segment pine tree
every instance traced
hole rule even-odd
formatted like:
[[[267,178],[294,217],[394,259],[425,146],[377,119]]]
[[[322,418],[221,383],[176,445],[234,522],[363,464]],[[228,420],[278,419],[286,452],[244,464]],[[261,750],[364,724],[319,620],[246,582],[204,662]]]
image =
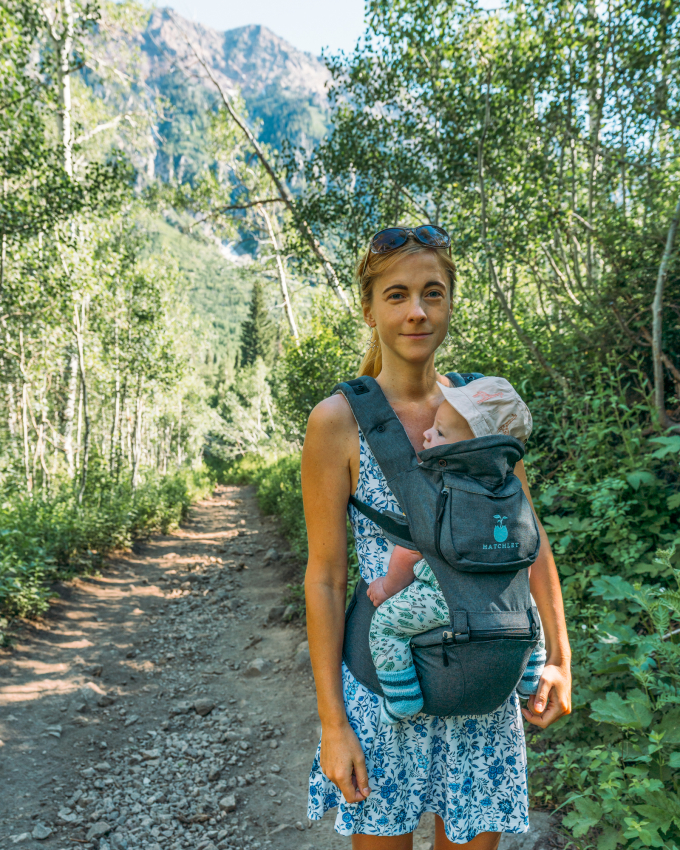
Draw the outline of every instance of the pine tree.
[[[254,363],[257,357],[261,357],[267,366],[271,366],[275,355],[277,334],[276,328],[269,316],[265,298],[264,289],[260,281],[256,281],[253,287],[248,318],[242,323],[240,340],[241,350],[240,365],[245,366]]]

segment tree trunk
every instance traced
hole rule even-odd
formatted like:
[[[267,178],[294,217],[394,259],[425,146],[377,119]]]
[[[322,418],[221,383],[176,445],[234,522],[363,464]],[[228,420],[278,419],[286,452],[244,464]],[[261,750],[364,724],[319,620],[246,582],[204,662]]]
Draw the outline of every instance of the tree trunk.
[[[27,492],[32,495],[33,481],[31,472],[29,442],[28,425],[28,401],[27,397],[28,389],[28,384],[24,382],[22,386],[22,397],[21,412],[23,439],[24,455],[24,461],[26,484]]]
[[[178,425],[177,448],[177,461],[178,467],[181,467],[182,461],[182,446],[181,442],[182,430],[182,401],[180,398],[179,407]]]
[[[70,65],[74,36],[74,14],[71,0],[61,0],[61,16],[56,8],[52,16],[47,8],[43,6],[43,13],[48,25],[48,30],[53,49],[56,55],[58,109],[57,114],[57,126],[62,149],[62,157],[63,167],[69,176],[73,176],[73,161],[72,104],[70,78]]]
[[[275,255],[280,286],[284,307],[292,335],[296,343],[298,343],[299,335],[295,320],[287,286],[286,273],[278,241],[272,221],[264,205],[260,205],[259,210],[266,224],[270,239]]]
[[[132,487],[134,491],[138,485],[139,481],[140,456],[141,452],[141,428],[143,411],[142,394],[143,377],[140,373],[138,380],[137,395],[135,413],[135,421],[131,447],[132,451]]]
[[[80,467],[80,486],[78,494],[78,503],[82,503],[87,483],[91,426],[89,411],[87,386],[84,355],[85,303],[82,307],[82,317],[79,317],[77,308],[74,309],[74,315],[78,353],[78,357],[84,425],[82,460]]]
[[[114,400],[114,409],[112,425],[111,429],[109,466],[110,472],[113,476],[116,453],[116,439],[119,428],[121,387],[120,382],[120,371],[119,330],[116,322],[114,331],[115,347],[115,377]]]
[[[653,326],[652,331],[652,348],[654,372],[654,399],[661,426],[665,429],[672,428],[680,428],[680,423],[676,423],[667,415],[665,403],[663,361],[664,357],[662,347],[663,315],[663,293],[680,218],[680,199],[678,199],[667,236],[666,244],[659,269],[652,309]]]
[[[76,350],[69,350],[67,367],[68,374],[67,398],[63,415],[63,441],[69,476],[73,477],[75,473],[73,438],[74,423],[78,393],[78,355]]]

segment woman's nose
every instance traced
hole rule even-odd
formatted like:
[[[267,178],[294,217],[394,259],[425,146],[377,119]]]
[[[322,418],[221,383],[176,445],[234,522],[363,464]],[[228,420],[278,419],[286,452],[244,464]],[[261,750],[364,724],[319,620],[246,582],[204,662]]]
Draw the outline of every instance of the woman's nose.
[[[420,302],[420,300],[414,300],[411,304],[408,319],[411,321],[422,321],[426,319],[427,315]]]

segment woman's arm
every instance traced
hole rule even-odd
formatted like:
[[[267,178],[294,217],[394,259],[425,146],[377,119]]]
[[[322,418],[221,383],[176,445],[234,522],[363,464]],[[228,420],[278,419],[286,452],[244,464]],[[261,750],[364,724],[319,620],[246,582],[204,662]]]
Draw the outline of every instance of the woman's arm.
[[[536,694],[528,699],[528,708],[522,708],[523,715],[529,723],[545,728],[563,715],[571,713],[571,652],[568,638],[562,597],[558,574],[548,537],[537,516],[541,542],[539,556],[531,568],[530,585],[532,594],[537,605],[545,634],[547,657],[545,668]],[[533,505],[523,462],[516,464],[514,472],[522,482],[523,490],[533,509]]]
[[[351,458],[360,456],[357,426],[349,407],[341,396],[335,396],[319,403],[310,416],[302,454],[302,489],[309,548],[309,557],[305,580],[307,623],[310,653],[316,686],[318,710],[322,726],[321,747],[321,766],[325,775],[338,786],[347,802],[362,802],[370,793],[364,755],[358,740],[347,719],[342,690],[341,670],[347,574],[346,510],[351,488]]]

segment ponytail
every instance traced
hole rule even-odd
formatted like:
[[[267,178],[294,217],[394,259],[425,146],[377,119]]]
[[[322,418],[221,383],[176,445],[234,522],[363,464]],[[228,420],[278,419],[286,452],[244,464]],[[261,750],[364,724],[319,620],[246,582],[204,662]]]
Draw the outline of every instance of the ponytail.
[[[376,378],[379,375],[382,368],[382,355],[380,339],[376,328],[372,328],[368,347],[357,373],[357,377],[368,376]]]

